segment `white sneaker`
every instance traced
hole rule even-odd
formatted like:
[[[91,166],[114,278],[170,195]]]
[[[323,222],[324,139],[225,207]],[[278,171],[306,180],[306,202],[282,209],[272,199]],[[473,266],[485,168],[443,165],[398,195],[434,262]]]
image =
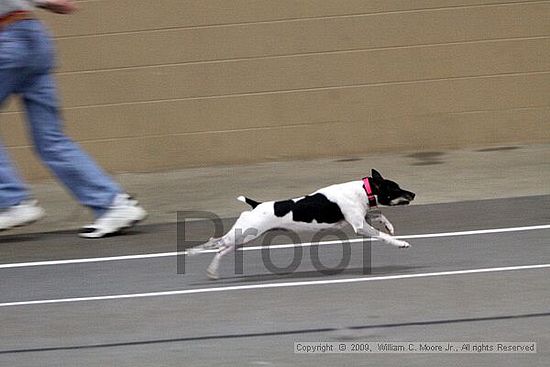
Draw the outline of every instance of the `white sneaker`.
[[[44,217],[45,213],[44,209],[39,206],[38,205],[36,200],[25,200],[18,204],[2,210],[0,210],[0,231],[6,230],[12,228],[30,224]]]
[[[100,238],[110,234],[116,233],[122,230],[133,226],[147,217],[147,213],[143,208],[139,206],[138,202],[126,194],[118,194],[108,210],[92,224],[84,227],[79,234],[79,236],[87,238]]]

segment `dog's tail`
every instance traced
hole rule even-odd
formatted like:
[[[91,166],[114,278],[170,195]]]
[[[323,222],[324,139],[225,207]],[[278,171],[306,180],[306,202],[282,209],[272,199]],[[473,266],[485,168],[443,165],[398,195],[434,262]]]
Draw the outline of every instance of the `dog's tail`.
[[[249,205],[254,209],[255,208],[261,203],[251,199],[244,196],[240,196],[236,199],[243,202]]]

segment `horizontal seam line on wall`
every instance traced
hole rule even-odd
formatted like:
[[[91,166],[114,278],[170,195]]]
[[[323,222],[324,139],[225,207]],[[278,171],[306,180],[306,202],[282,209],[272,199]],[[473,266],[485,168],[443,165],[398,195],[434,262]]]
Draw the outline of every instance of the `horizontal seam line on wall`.
[[[219,134],[234,133],[250,131],[257,131],[277,129],[279,130],[303,127],[324,125],[336,123],[345,124],[350,124],[364,122],[359,120],[328,120],[323,121],[296,123],[283,125],[264,126],[241,128],[218,130],[196,131],[176,133],[156,134],[151,134],[135,136],[120,136],[111,138],[89,139],[78,140],[79,143],[115,142],[121,140],[134,140],[150,138],[158,138],[176,136],[191,136],[196,135]],[[445,112],[438,112],[427,114],[414,114],[414,116],[447,115],[457,115],[479,113],[504,112],[508,112],[526,110],[545,109],[550,108],[550,105],[542,106],[516,107],[515,108],[503,109],[472,110]],[[32,148],[32,145],[15,145],[6,147],[15,149]],[[393,116],[389,119],[396,119],[406,117],[404,116]],[[385,121],[383,117],[368,121]]]
[[[256,56],[206,60],[159,64],[130,66],[126,67],[100,68],[96,69],[75,70],[63,71],[55,74],[61,76],[69,75],[90,74],[121,71],[162,68],[168,68],[180,66],[231,63],[235,63],[243,61],[268,60],[273,60],[291,58],[297,58],[313,56],[332,55],[341,55],[366,52],[372,52],[394,50],[419,49],[426,48],[434,48],[448,46],[453,46],[483,44],[512,42],[550,39],[550,35],[542,36],[516,37],[489,39],[435,43],[408,45],[350,49],[306,52],[276,55]]]
[[[280,130],[293,129],[298,127],[302,127],[318,125],[324,125],[333,123],[337,123],[337,121],[320,121],[313,123],[302,123],[285,125],[260,127],[242,128],[222,130],[201,131],[177,133],[161,134],[155,134],[135,136],[127,136],[112,138],[93,139],[85,140],[78,140],[79,143],[90,143],[113,142],[121,140],[135,140],[151,138],[160,138],[167,137],[188,136],[202,135],[215,134],[220,134],[235,133],[251,131],[258,131],[275,129]],[[20,146],[13,146],[9,148],[31,148],[31,145],[22,145]]]
[[[473,76],[466,76],[446,78],[440,78],[416,80],[404,81],[394,81],[374,83],[365,83],[335,86],[290,89],[284,90],[264,91],[215,95],[211,95],[179,98],[158,100],[160,102],[164,101],[177,100],[183,101],[188,100],[202,100],[228,98],[234,98],[252,96],[270,95],[289,94],[303,92],[313,92],[317,91],[347,89],[375,87],[390,85],[398,85],[421,84],[444,81],[457,81],[464,80],[487,79],[492,79],[502,77],[510,77],[549,74],[550,71],[542,71],[522,73],[509,73]],[[138,101],[136,102],[124,102],[119,104],[147,103],[155,101]],[[69,108],[78,108],[96,106],[97,105],[84,105],[82,106],[74,106]],[[118,105],[119,103],[113,104],[96,104],[107,106],[114,105]]]
[[[356,13],[336,15],[303,17],[299,18],[293,18],[248,22],[221,23],[217,24],[188,26],[172,27],[115,32],[109,32],[89,34],[62,36],[56,37],[56,40],[76,38],[101,37],[103,36],[122,35],[135,34],[151,32],[159,32],[179,30],[193,30],[215,28],[236,27],[252,25],[271,24],[323,20],[352,18],[396,14],[402,14],[443,11],[462,9],[470,9],[494,7],[508,7],[521,5],[542,4],[550,3],[550,0],[536,0],[534,1],[519,1],[507,3],[501,3],[497,2],[488,4],[470,5],[453,6],[429,8],[424,8],[405,10],[387,11],[368,13]]]
[[[233,98],[288,94],[303,93],[324,91],[354,89],[387,86],[435,83],[445,81],[451,82],[456,81],[484,79],[490,79],[514,77],[550,74],[550,70],[544,70],[542,71],[503,73],[472,76],[467,76],[440,78],[425,79],[402,81],[393,81],[370,83],[364,83],[335,86],[329,86],[278,90],[237,93],[214,95],[194,96],[179,98],[171,98],[152,100],[109,103],[103,103],[84,105],[79,105],[64,107],[64,110],[99,107],[120,106],[124,105],[143,104],[172,102]],[[20,113],[21,109],[2,113]]]

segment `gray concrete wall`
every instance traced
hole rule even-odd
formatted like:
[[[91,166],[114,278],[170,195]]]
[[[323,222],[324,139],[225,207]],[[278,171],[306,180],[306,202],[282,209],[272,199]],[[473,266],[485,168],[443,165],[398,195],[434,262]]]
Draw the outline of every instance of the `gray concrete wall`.
[[[42,14],[56,35],[60,58],[59,80],[68,132],[111,172],[160,170],[181,167],[392,151],[421,150],[510,143],[550,142],[550,1],[472,0],[92,0],[79,2],[82,11],[71,17]],[[0,115],[0,130],[5,143],[28,178],[47,177],[46,171],[38,164],[29,145],[19,106],[11,101]]]

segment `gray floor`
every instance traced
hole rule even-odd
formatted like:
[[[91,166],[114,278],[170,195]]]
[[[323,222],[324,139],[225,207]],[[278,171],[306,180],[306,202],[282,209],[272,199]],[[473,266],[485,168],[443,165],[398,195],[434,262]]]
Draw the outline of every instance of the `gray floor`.
[[[237,273],[233,256],[223,263],[221,280],[213,282],[206,278],[204,270],[213,255],[207,254],[185,259],[185,274],[179,274],[175,255],[152,258],[7,268],[7,264],[54,260],[174,252],[179,244],[176,224],[160,224],[140,227],[124,236],[97,241],[77,239],[72,231],[3,236],[0,240],[0,366],[315,366],[319,365],[500,366],[546,366],[550,364],[550,288],[548,284],[549,268],[429,276],[356,282],[348,281],[359,278],[543,264],[550,264],[550,229],[411,239],[412,249],[402,250],[375,242],[352,243],[349,264],[338,266],[343,258],[342,245],[304,246],[297,270],[276,275],[269,271],[260,250],[239,252],[243,258],[242,274]],[[401,235],[409,235],[542,225],[550,223],[550,196],[527,197],[411,206],[383,210]],[[292,353],[294,341],[534,341],[538,343],[538,354],[422,355],[300,355]],[[119,299],[2,306],[6,303],[113,295],[125,295],[195,289],[198,293]],[[180,228],[179,249],[212,235],[212,224],[204,221],[187,222],[185,235],[191,242],[185,242]],[[281,267],[297,259],[294,247],[270,250],[271,261]],[[337,274],[325,275],[318,272],[311,260],[311,249],[318,250],[320,260],[325,266],[338,269]],[[227,287],[252,287],[305,281],[304,285],[245,289],[232,289]],[[341,279],[339,284],[312,284],[306,282],[324,281]],[[282,234],[273,244],[290,243]],[[211,288],[226,288],[220,292],[212,292]],[[299,240],[307,242],[311,237],[301,236]],[[224,220],[226,229],[233,220]],[[260,240],[249,246],[262,245]]]
[[[135,195],[150,214],[147,223],[155,224],[176,222],[176,211],[187,209],[213,211],[223,217],[234,217],[245,207],[235,197],[242,195],[265,201],[301,196],[329,185],[359,179],[370,174],[371,168],[376,168],[385,176],[399,183],[403,188],[416,192],[415,205],[539,195],[550,195],[550,144],[517,145],[422,152],[398,152],[351,157],[338,157],[310,160],[299,160],[231,166],[221,166],[183,169],[165,172],[119,174],[114,177],[127,191]],[[77,203],[55,179],[32,184],[32,192],[47,212],[47,217],[31,226],[15,230],[19,234],[77,228],[92,221],[91,212]]]

